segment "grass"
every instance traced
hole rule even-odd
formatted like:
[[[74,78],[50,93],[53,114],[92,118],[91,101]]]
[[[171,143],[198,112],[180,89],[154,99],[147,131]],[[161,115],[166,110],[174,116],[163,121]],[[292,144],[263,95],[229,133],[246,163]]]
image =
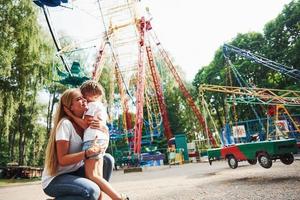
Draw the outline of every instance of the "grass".
[[[30,179],[0,179],[0,187],[7,186],[22,185],[28,183],[39,181],[42,179],[40,178],[32,178]]]

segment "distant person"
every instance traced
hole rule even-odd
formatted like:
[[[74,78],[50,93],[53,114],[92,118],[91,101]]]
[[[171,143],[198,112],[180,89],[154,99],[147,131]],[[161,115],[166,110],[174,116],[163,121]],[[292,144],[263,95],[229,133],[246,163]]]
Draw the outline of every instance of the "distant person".
[[[98,154],[104,152],[105,147],[98,144],[95,140],[90,148],[84,151],[82,149],[83,129],[73,120],[69,118],[64,110],[64,106],[69,109],[72,114],[82,119],[84,113],[87,109],[87,102],[83,97],[79,89],[67,89],[62,95],[58,104],[54,117],[54,125],[51,131],[46,151],[45,166],[42,176],[42,186],[44,191],[48,196],[55,197],[56,200],[98,200],[100,196],[100,190],[99,186],[89,179],[85,178],[84,163],[83,161],[90,157]],[[108,154],[103,157],[104,162],[103,169],[103,177],[108,181],[112,172],[113,162],[113,158]],[[107,128],[101,124],[100,120],[94,119],[89,122],[90,126],[91,127],[99,129],[105,132]]]
[[[85,151],[92,147],[95,142],[95,137],[97,143],[104,147],[105,147],[104,151],[97,155],[89,157],[85,160],[85,173],[88,178],[96,183],[100,187],[101,191],[105,192],[108,196],[114,200],[124,200],[129,198],[126,195],[118,193],[103,177],[102,173],[103,163],[103,158],[106,148],[108,147],[109,141],[108,126],[107,130],[103,131],[89,127],[88,122],[93,119],[96,118],[100,119],[104,127],[106,125],[108,117],[106,107],[103,102],[105,97],[104,89],[99,83],[95,81],[90,80],[83,83],[80,89],[83,96],[88,102],[88,109],[85,113],[83,118],[77,116],[73,114],[66,109],[66,111],[73,120],[83,128],[85,129],[83,139],[83,150]],[[99,195],[101,200],[103,195]]]

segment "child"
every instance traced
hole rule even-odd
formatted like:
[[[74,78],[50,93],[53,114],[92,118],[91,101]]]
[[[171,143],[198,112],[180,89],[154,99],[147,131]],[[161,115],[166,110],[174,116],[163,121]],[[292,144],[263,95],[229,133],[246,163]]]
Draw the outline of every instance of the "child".
[[[86,150],[90,148],[97,137],[97,143],[102,146],[104,146],[106,151],[109,140],[109,136],[108,132],[104,132],[97,129],[87,128],[86,129],[88,120],[95,118],[98,118],[106,124],[107,118],[107,114],[106,109],[104,105],[101,101],[103,100],[102,97],[105,96],[103,87],[98,83],[94,81],[86,81],[80,88],[83,97],[87,100],[88,104],[88,109],[84,115],[84,119],[80,119],[75,117],[71,115],[70,117],[77,121],[80,121],[82,128],[86,128],[84,132],[83,141],[83,150]],[[103,160],[103,156],[105,152],[104,151],[98,155],[86,158],[85,163],[85,171],[86,177],[95,182],[101,189],[105,193],[114,200],[123,200],[130,199],[126,195],[120,194],[115,191],[112,187],[102,176]],[[103,195],[101,194],[99,199],[103,199]]]

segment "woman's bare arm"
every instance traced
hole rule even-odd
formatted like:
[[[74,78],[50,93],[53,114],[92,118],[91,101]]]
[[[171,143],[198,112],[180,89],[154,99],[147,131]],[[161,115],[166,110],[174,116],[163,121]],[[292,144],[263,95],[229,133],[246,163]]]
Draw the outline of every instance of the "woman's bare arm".
[[[107,127],[103,122],[101,118],[96,118],[92,116],[86,115],[85,115],[83,119],[76,116],[71,112],[68,108],[64,107],[64,110],[67,115],[72,119],[73,119],[75,123],[79,126],[84,129],[88,129],[86,128],[90,127],[94,129],[98,129],[103,132],[108,133],[108,129]]]
[[[57,155],[59,164],[62,166],[71,165],[71,164],[75,164],[83,160],[84,160],[85,156],[85,152],[83,151],[76,153],[68,154],[69,148],[69,141],[63,140],[58,140],[57,142],[56,140]]]
[[[64,110],[67,115],[73,120],[74,120],[75,123],[82,128],[85,129],[89,127],[89,122],[87,118],[86,120],[86,117],[83,119],[74,115],[68,108],[64,106]]]
[[[104,122],[103,122],[101,118],[87,118],[87,121],[91,128],[96,129],[97,129],[108,134],[108,128]]]
[[[93,142],[93,143],[92,147],[91,147],[85,151],[82,151],[75,153],[70,154],[68,153],[69,149],[69,141],[64,140],[60,140],[56,141],[57,153],[58,161],[61,166],[65,166],[78,163],[79,162],[83,160],[87,157],[88,157],[99,154],[100,152],[104,151],[105,147],[106,146],[102,146],[97,143],[97,138],[95,138]]]

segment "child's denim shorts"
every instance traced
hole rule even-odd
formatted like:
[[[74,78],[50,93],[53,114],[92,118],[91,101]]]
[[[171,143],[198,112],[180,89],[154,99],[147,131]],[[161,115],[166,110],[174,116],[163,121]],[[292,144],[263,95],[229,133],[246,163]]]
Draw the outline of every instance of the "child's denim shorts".
[[[83,142],[83,145],[82,150],[84,150],[84,151],[92,147],[94,141],[90,140],[92,141],[87,141]],[[104,154],[105,154],[105,151],[102,152],[96,155],[89,157],[89,159],[102,159]],[[102,145],[106,144],[108,141],[104,139],[99,139],[95,141],[98,143],[96,144]]]

